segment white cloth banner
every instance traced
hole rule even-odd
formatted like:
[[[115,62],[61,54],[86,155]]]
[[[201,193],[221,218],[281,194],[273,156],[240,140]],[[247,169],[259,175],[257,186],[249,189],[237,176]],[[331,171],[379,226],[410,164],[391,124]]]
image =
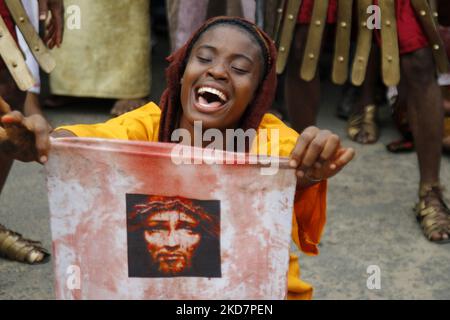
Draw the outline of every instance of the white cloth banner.
[[[250,156],[247,164],[188,164],[186,160],[199,160],[197,155],[205,149],[186,148],[193,151],[193,157],[173,152],[176,145],[169,144],[73,138],[52,140],[52,151],[47,167],[57,299],[285,299],[287,294],[287,276],[294,196],[296,184],[295,172],[287,166],[287,159],[279,159],[279,170],[273,175],[261,175],[262,164],[255,163],[256,157]]]

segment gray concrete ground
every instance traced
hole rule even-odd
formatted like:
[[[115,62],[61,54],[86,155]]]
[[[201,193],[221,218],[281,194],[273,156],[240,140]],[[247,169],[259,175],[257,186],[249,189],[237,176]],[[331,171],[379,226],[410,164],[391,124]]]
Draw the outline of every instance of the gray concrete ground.
[[[344,144],[356,148],[358,156],[349,167],[330,182],[328,197],[328,221],[320,249],[320,255],[316,257],[301,256],[302,278],[315,285],[315,299],[450,299],[450,245],[439,245],[428,242],[423,236],[412,211],[417,196],[418,170],[415,154],[391,155],[385,149],[385,144],[398,136],[389,119],[388,109],[382,110],[383,127],[380,141],[375,145],[361,146],[348,141],[345,137],[345,123],[334,116],[335,106],[340,94],[340,89],[326,83],[318,126],[331,129],[343,137]],[[36,164],[15,163],[5,189],[0,198],[0,222],[30,238],[41,240],[46,248],[51,247],[48,205],[43,168]],[[0,299],[54,299],[52,264],[30,266],[0,259]],[[110,102],[94,102],[79,104],[57,110],[46,110],[46,114],[54,126],[70,123],[91,123],[107,120]],[[156,47],[154,59],[153,99],[157,101],[163,85],[162,77],[163,63],[159,62],[166,47]],[[366,284],[368,276],[367,269],[370,265],[379,266],[381,273],[381,290],[369,290]],[[442,162],[442,183],[450,186],[450,159],[447,155]],[[450,192],[445,192],[448,200]]]

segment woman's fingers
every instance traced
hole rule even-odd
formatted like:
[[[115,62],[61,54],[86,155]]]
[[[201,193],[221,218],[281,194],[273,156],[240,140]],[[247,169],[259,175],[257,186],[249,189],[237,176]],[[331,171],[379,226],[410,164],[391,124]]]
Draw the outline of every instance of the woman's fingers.
[[[352,161],[355,156],[355,150],[352,148],[346,148],[339,150],[341,151],[336,160],[334,161],[333,162],[331,166],[335,165],[335,168],[331,170],[338,170],[342,168],[347,165],[350,161]]]
[[[314,138],[308,146],[302,161],[300,165],[300,167],[303,171],[307,170],[312,167],[315,163],[320,161],[320,156],[322,152],[326,142],[326,135],[320,133]]]
[[[24,116],[18,111],[13,111],[6,114],[1,117],[1,122],[4,124],[20,124],[23,122]]]
[[[50,129],[45,119],[40,116],[32,116],[28,118],[25,118],[24,122],[24,126],[30,131],[34,133],[35,137],[35,143],[37,154],[37,160],[43,164],[47,162],[48,156],[50,149],[50,142],[49,137]]]
[[[296,173],[298,178],[304,178],[309,171],[311,177],[318,180],[331,178],[341,170],[355,157],[355,151],[351,148],[342,148],[340,138],[336,135],[327,130],[320,130],[315,127],[310,127],[304,131],[298,139],[295,147],[291,155],[290,166],[297,169]]]
[[[302,163],[304,155],[309,145],[314,139],[319,131],[319,129],[315,127],[309,127],[302,133],[298,139],[295,147],[291,154],[291,159],[290,163],[291,167],[296,168]]]
[[[30,117],[24,117],[19,111],[12,111],[2,116],[1,121],[4,126],[4,138],[10,141],[15,146],[14,149],[9,151],[11,156],[16,159],[23,161],[31,161],[36,160],[42,163],[47,162],[50,146],[49,136],[50,128],[46,120],[41,115],[34,115]]]
[[[340,142],[340,138],[335,134],[330,134],[327,138],[327,140],[320,156],[321,161],[325,162],[326,161],[333,158],[337,151],[340,147],[341,143]]]
[[[47,28],[44,37],[44,42],[48,42],[49,40],[54,39],[55,35],[55,28],[53,24],[50,24]]]
[[[7,102],[0,96],[0,116],[1,116],[10,112],[11,112],[11,108]]]

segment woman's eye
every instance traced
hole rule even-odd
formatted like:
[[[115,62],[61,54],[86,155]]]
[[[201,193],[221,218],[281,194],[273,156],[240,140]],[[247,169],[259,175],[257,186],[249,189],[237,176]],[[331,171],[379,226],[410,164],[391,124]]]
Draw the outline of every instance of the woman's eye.
[[[204,57],[198,56],[197,59],[202,63],[206,63],[211,62],[211,59]]]
[[[231,68],[239,74],[245,74],[249,73],[249,71],[245,69],[237,67],[233,67]]]

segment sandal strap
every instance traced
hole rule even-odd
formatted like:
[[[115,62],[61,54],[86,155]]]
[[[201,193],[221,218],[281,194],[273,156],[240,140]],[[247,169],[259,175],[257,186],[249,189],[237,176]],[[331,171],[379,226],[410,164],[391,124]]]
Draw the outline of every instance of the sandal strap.
[[[427,207],[426,209],[417,211],[417,215],[421,226],[426,237],[431,240],[433,232],[438,232],[440,233],[445,232],[449,232],[450,219],[447,221],[449,222],[447,225],[440,223],[442,222],[442,218],[436,210],[435,208],[431,207]]]
[[[49,253],[42,247],[40,242],[30,240],[23,238],[21,234],[15,232],[8,229],[1,225],[0,226],[0,255],[4,256],[9,259],[21,262],[26,262],[32,264],[42,262],[45,258],[49,256]]]
[[[438,183],[423,183],[425,184],[421,184],[419,190],[419,197],[422,198],[426,197],[429,193],[434,192],[438,194],[440,198],[441,196],[442,198],[442,192],[443,194],[444,187]]]
[[[371,136],[378,136],[378,130],[376,124],[376,113],[377,109],[375,105],[370,105],[364,106],[364,110],[360,113],[353,114],[349,119],[348,123],[347,132],[352,141],[359,133],[364,126],[367,131],[368,130]]]
[[[436,232],[450,234],[450,211],[443,198],[443,187],[438,184],[425,184],[420,186],[419,195],[421,199],[415,208],[417,219],[419,220],[425,235],[429,240],[432,240],[432,234]],[[427,203],[426,199],[432,192],[439,202],[433,204]]]

